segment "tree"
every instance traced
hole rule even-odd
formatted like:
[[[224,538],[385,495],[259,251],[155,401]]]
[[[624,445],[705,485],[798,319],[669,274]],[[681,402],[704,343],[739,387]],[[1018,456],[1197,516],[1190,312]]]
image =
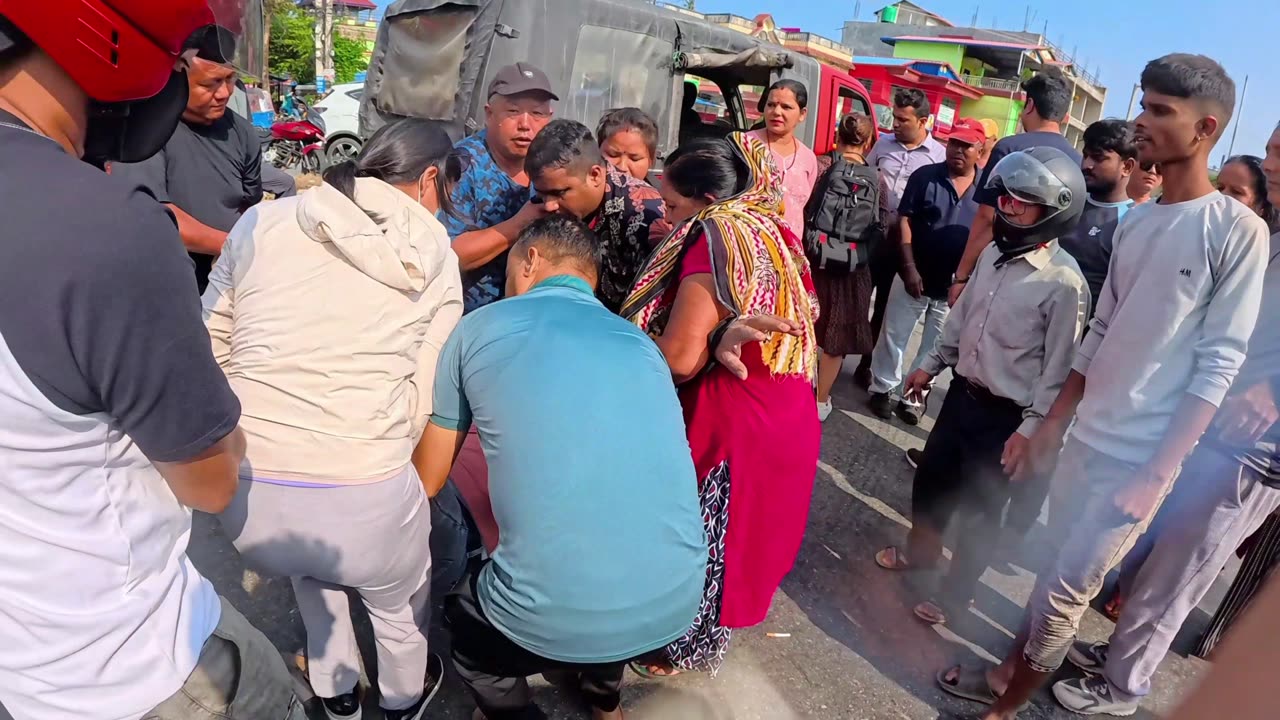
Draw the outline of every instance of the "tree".
[[[314,21],[311,15],[287,0],[272,2],[271,25],[268,56],[270,70],[273,74],[290,76],[298,83],[310,83],[315,81],[315,62]]]
[[[278,75],[288,75],[301,85],[315,82],[315,17],[289,0],[268,0],[271,21],[268,53],[271,73]],[[367,64],[364,42],[340,35],[335,25],[333,42],[334,54],[333,60],[337,82],[351,82],[357,72],[367,69]]]
[[[341,35],[335,31],[333,41],[334,55],[333,59],[337,83],[348,83],[354,81],[356,74],[368,69],[365,44],[361,41]]]

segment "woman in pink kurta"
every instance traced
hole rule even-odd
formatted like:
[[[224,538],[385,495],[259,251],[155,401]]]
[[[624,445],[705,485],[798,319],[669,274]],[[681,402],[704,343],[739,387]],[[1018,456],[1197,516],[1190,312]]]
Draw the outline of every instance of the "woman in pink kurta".
[[[662,662],[646,667],[649,674],[664,675],[674,670],[717,670],[724,657],[732,628],[752,626],[764,620],[773,596],[797,556],[805,528],[819,452],[820,432],[812,386],[817,350],[813,325],[817,311],[807,264],[799,239],[781,218],[781,180],[766,145],[750,135],[735,134],[726,140],[699,140],[679,149],[668,162],[661,187],[669,218],[678,227],[653,253],[620,313],[650,332],[666,357],[679,390],[699,484],[710,555],[702,608],[688,634],[665,649]],[[741,380],[724,367],[710,363],[710,349],[733,318],[767,313],[785,319],[795,333],[772,335],[741,350],[748,377]]]
[[[795,131],[807,114],[807,90],[803,84],[794,80],[781,80],[771,85],[763,99],[764,127],[749,133],[766,144],[780,173],[784,199],[784,217],[788,226],[797,237],[804,238],[804,210],[819,174],[818,160],[813,151],[795,136]]]

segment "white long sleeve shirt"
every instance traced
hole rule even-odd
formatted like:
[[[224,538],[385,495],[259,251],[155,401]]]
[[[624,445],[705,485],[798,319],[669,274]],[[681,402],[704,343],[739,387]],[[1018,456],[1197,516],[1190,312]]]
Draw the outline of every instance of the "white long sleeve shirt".
[[[1088,378],[1077,414],[1073,435],[1093,449],[1123,461],[1145,464],[1156,450],[1183,395],[1191,394],[1216,406],[1221,403],[1245,359],[1247,345],[1258,316],[1267,261],[1268,230],[1264,221],[1240,202],[1215,192],[1197,199],[1175,204],[1145,203],[1126,214],[1114,236],[1111,262],[1094,317],[1072,367]]]
[[[357,178],[355,204],[327,183],[296,198],[259,205],[247,213],[230,233],[203,297],[204,315],[215,355],[242,404],[241,426],[248,440],[243,476],[266,480],[323,484],[361,484],[384,480],[405,468],[431,410],[431,392],[439,353],[462,314],[460,270],[444,227],[410,196],[374,178]]]

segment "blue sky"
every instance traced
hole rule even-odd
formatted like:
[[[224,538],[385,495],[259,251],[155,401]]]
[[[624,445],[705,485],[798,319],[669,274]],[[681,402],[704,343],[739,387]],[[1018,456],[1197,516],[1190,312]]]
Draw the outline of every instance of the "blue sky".
[[[977,9],[980,27],[1021,30],[1028,5],[1037,17],[1031,28],[1040,31],[1048,20],[1048,38],[1069,51],[1076,46],[1077,54],[1108,89],[1107,115],[1124,117],[1134,85],[1146,61],[1170,52],[1193,52],[1209,55],[1223,64],[1241,89],[1246,75],[1251,75],[1234,152],[1262,155],[1267,138],[1280,120],[1280,86],[1269,69],[1280,52],[1280,28],[1277,24],[1276,0],[1218,0],[1209,3],[1186,0],[1061,0],[1051,3],[1039,0],[915,0],[919,4],[957,24],[968,27]],[[770,12],[781,27],[797,27],[838,40],[843,21],[853,19],[855,3],[824,0],[697,0],[697,9],[703,12],[730,12],[747,17]],[[888,0],[862,0],[859,20],[869,20]],[[1231,134],[1229,129],[1211,159],[1216,164],[1226,152]]]

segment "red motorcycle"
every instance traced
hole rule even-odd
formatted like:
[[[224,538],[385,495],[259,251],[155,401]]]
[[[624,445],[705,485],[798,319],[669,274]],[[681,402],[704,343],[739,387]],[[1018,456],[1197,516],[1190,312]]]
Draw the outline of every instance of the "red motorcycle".
[[[303,119],[278,121],[271,126],[271,138],[264,153],[264,159],[276,167],[286,171],[297,167],[302,174],[320,173],[323,169],[325,132],[326,127],[322,116],[307,105],[302,112]]]

